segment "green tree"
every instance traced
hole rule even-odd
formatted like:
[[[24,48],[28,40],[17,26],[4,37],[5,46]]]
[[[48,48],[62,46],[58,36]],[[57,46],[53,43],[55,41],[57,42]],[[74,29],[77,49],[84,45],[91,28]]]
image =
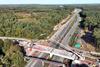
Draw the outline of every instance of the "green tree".
[[[97,48],[100,48],[100,29],[96,28],[94,31],[94,35],[96,39],[97,43],[97,46],[96,44]]]

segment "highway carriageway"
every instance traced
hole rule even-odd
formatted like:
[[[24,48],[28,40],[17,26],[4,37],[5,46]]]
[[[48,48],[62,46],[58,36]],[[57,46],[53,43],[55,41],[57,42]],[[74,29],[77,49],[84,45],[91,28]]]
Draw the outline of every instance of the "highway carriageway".
[[[55,40],[58,41],[58,42],[62,40],[68,32],[71,27],[74,29],[76,28],[74,26],[77,26],[77,24],[78,22],[76,18],[77,18],[77,13],[73,14],[73,16],[71,18],[67,23],[62,26],[51,38],[48,40],[53,41]],[[56,44],[53,44],[51,43],[51,45],[52,47],[56,48],[57,45]],[[64,41],[68,39],[69,40],[70,39],[69,37],[66,38],[66,37]],[[67,46],[66,47],[63,45],[63,47],[65,47],[66,50]],[[73,26],[74,23],[74,26]],[[49,54],[52,55],[52,54]],[[65,44],[65,42],[64,43]],[[41,56],[43,56],[41,55]],[[78,16],[79,17],[79,16]],[[79,19],[78,20],[79,20]],[[72,26],[73,26],[73,27]],[[74,32],[74,31],[73,32]],[[70,35],[70,34],[69,35]],[[67,42],[68,43],[68,42]],[[45,53],[44,53],[45,54]],[[55,60],[56,60],[56,59]],[[28,67],[28,66],[27,67]]]
[[[26,56],[26,58],[34,60],[41,61],[42,62],[43,61],[45,63],[54,64],[58,66],[63,66],[63,64],[67,64],[66,63],[54,60],[50,59],[42,58],[43,57],[31,56]]]

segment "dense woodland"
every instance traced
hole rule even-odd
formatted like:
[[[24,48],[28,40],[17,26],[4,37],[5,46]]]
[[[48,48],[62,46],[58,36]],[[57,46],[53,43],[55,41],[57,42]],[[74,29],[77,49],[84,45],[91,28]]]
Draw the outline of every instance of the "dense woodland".
[[[7,8],[5,9],[1,8],[0,13],[0,36],[4,36],[19,37],[25,38],[36,39],[44,39],[48,36],[50,35],[53,30],[53,27],[63,19],[67,17],[70,12],[71,11],[63,8],[60,8],[58,5],[59,9],[55,7],[55,9],[51,8],[53,9],[45,9],[47,8],[43,9],[29,8],[22,8],[24,7],[20,8],[16,7],[17,8],[11,7],[13,8]]]
[[[5,41],[0,40],[0,67],[24,67],[26,63],[24,60],[24,57],[22,56],[24,56],[22,52],[22,50],[18,45],[12,44],[14,43],[10,40],[3,40]]]
[[[100,10],[99,6],[100,8],[99,4],[98,7],[96,4],[95,6],[91,6],[85,7],[87,6],[83,7],[83,13],[82,11],[83,15],[83,21],[81,22],[82,26],[84,29],[84,30],[89,30],[87,31],[86,31],[85,40],[85,41],[91,43],[95,48],[96,46],[96,50],[100,52]]]

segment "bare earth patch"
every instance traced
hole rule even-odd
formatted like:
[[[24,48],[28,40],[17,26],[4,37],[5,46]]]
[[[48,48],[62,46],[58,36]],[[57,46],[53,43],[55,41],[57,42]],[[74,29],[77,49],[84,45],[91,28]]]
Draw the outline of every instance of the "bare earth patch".
[[[83,50],[90,51],[95,51],[95,49],[92,45],[87,43],[86,45],[82,45],[81,49]]]

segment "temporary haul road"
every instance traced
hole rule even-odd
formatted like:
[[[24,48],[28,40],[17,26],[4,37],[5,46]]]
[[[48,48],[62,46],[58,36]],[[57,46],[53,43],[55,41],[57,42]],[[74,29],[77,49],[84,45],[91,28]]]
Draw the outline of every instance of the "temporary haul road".
[[[31,40],[22,38],[5,37],[0,37],[0,39],[4,39],[3,40],[7,39],[16,40],[18,41],[20,46],[23,46],[26,52],[26,55],[32,58],[34,52],[37,51],[42,52],[36,57],[40,58],[45,57],[49,57],[54,60],[60,62],[63,62],[64,59],[76,60],[80,59],[84,59],[84,57],[82,55],[83,53],[87,54],[85,53],[89,53],[89,52],[76,49],[73,48],[68,45],[70,41],[71,38],[75,32],[75,31],[79,30],[78,27],[79,23],[81,20],[80,15],[79,17],[79,12],[81,12],[81,9],[75,9],[72,14],[72,18],[71,16],[70,18],[64,25],[63,24],[61,28],[56,31],[58,32],[54,32],[56,33],[49,39],[49,46],[45,46],[41,45],[38,43],[32,43]],[[41,66],[45,64],[44,63],[39,61],[40,60],[35,60],[33,63],[33,59],[30,59],[27,64],[26,67],[43,67]],[[62,66],[65,66],[63,63],[62,64]],[[81,51],[81,54],[80,53]]]

